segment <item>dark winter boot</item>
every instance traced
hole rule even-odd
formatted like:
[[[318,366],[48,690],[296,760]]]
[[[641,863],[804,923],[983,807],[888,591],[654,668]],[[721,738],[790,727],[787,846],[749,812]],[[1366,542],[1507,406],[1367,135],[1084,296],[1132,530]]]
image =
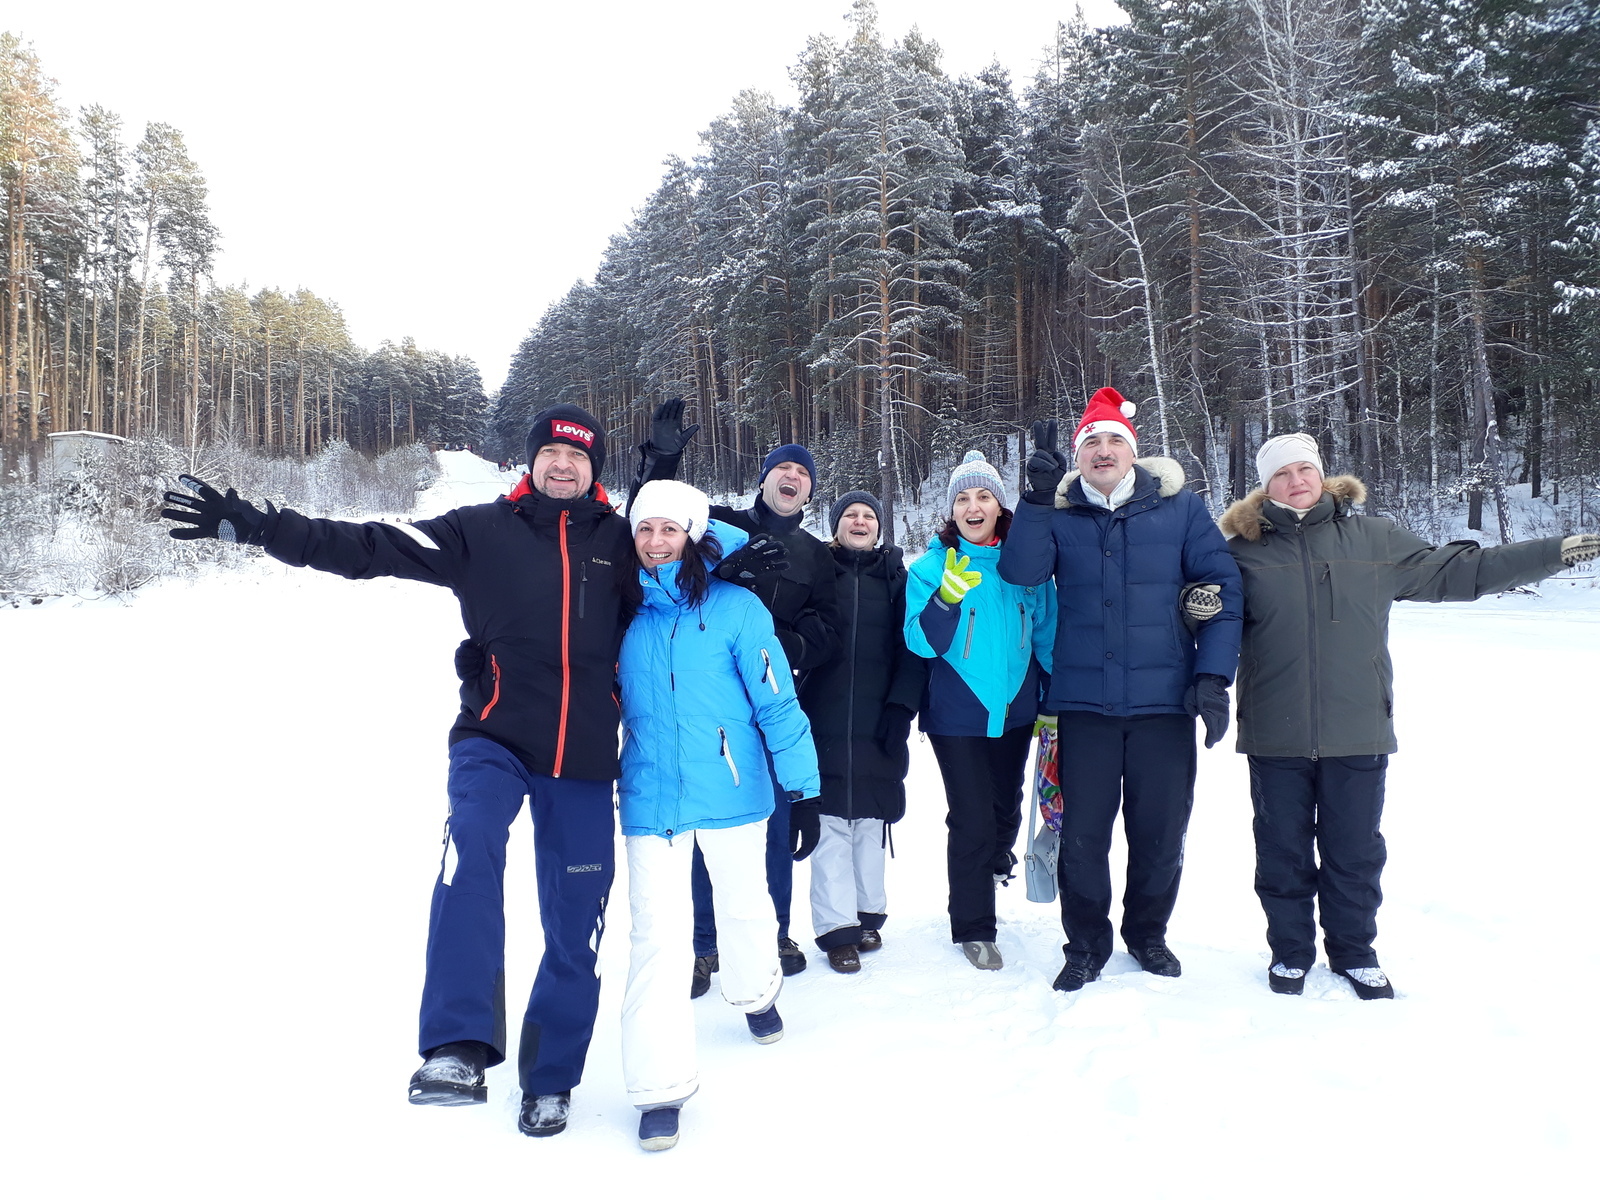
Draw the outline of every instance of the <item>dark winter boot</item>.
[[[1145,972],[1164,977],[1177,977],[1181,975],[1181,964],[1164,943],[1156,943],[1140,949],[1130,948],[1130,952]]]
[[[445,1044],[431,1051],[422,1066],[411,1077],[408,1087],[408,1098],[412,1104],[455,1106],[487,1102],[487,1090],[484,1079],[489,1051],[487,1044],[475,1041],[464,1041]]]
[[[547,1137],[560,1133],[566,1128],[570,1107],[571,1092],[570,1090],[544,1095],[534,1095],[524,1092],[518,1122],[519,1129],[529,1137]]]
[[[1303,991],[1307,972],[1299,968],[1291,968],[1282,963],[1274,963],[1268,973],[1269,986],[1274,993],[1289,995],[1301,995]]]
[[[1363,968],[1336,969],[1336,973],[1347,978],[1360,999],[1367,1000],[1386,998],[1394,998],[1395,993],[1392,984],[1380,967],[1365,967]]]
[[[664,1107],[647,1110],[641,1113],[638,1136],[641,1147],[648,1151],[660,1151],[672,1148],[679,1140],[680,1107]]]
[[[847,944],[830,948],[827,952],[827,958],[830,965],[834,970],[840,973],[857,973],[861,966],[857,946]]]
[[[697,956],[694,961],[693,974],[690,995],[692,1000],[707,994],[710,988],[710,976],[719,971],[719,957],[717,953],[704,956]]]
[[[755,1041],[762,1044],[768,1044],[781,1039],[784,1031],[783,1023],[775,1004],[758,1013],[746,1013],[745,1016],[750,1033]]]
[[[860,953],[865,953],[882,949],[883,943],[880,931],[873,929],[863,929],[858,949]]]
[[[784,976],[792,976],[804,971],[808,965],[804,954],[793,938],[779,938],[778,949],[781,969]]]
[[[1087,956],[1069,955],[1065,965],[1052,984],[1054,990],[1069,992],[1080,990],[1088,983],[1100,978],[1101,968],[1093,964]]]

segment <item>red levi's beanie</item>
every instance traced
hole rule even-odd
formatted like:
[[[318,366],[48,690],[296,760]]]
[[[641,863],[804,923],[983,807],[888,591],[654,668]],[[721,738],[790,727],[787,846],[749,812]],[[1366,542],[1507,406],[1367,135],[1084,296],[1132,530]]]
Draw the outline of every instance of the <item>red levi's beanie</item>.
[[[1086,438],[1096,433],[1115,433],[1125,438],[1137,453],[1137,434],[1130,422],[1138,408],[1133,402],[1125,400],[1114,388],[1102,387],[1091,396],[1083,418],[1074,435],[1073,448],[1075,453]]]

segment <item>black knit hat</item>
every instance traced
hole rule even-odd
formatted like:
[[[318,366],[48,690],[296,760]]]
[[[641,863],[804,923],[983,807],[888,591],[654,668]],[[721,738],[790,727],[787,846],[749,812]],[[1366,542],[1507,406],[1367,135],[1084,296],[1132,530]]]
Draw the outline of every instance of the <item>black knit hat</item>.
[[[839,520],[851,505],[860,503],[869,506],[880,524],[880,538],[887,535],[882,531],[883,517],[881,504],[877,497],[867,491],[855,490],[841,495],[829,509],[829,537],[837,536]]]
[[[525,449],[526,461],[530,469],[539,449],[545,445],[559,442],[584,450],[589,456],[594,482],[600,481],[606,455],[606,439],[603,426],[593,415],[578,406],[567,404],[558,404],[545,409],[536,415],[526,441]]]

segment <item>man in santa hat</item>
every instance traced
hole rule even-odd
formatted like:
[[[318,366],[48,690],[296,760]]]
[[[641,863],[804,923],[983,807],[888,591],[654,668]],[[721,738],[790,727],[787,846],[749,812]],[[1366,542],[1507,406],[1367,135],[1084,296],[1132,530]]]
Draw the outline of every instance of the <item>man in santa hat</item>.
[[[1138,458],[1133,405],[1110,387],[1095,392],[1072,440],[1077,469],[1056,446],[1056,422],[1035,422],[1026,491],[1000,556],[1000,576],[1013,583],[1031,587],[1055,578],[1058,606],[1054,664],[1045,708],[1058,713],[1065,804],[1058,865],[1066,962],[1053,987],[1072,992],[1097,979],[1113,953],[1109,849],[1119,807],[1129,848],[1120,935],[1141,969],[1162,976],[1179,976],[1181,967],[1165,940],[1178,889],[1196,769],[1195,718],[1203,720],[1207,748],[1222,738],[1228,723],[1228,690],[1238,662],[1242,609],[1241,577],[1219,529],[1199,497],[1187,489],[1180,464],[1166,457]]]

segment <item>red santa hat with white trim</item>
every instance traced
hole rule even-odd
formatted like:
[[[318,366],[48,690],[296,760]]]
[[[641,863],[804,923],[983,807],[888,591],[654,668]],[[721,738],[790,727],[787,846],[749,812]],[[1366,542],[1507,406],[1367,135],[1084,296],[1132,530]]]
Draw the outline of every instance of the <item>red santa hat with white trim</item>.
[[[1133,402],[1125,400],[1114,388],[1104,387],[1094,393],[1090,399],[1084,416],[1074,435],[1073,446],[1074,453],[1089,436],[1100,433],[1115,433],[1125,438],[1137,453],[1137,435],[1130,421],[1138,409]]]

